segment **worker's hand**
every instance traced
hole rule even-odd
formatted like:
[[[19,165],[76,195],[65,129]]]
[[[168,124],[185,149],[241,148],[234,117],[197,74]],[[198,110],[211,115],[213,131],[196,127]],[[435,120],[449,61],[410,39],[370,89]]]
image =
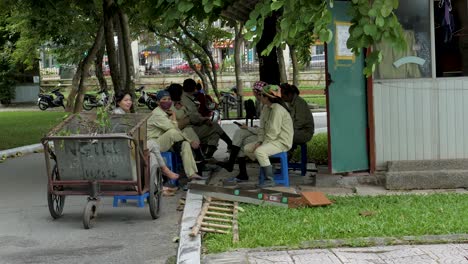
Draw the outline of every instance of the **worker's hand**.
[[[254,151],[263,144],[260,143],[256,143],[254,147]]]
[[[194,149],[198,149],[200,145],[200,142],[198,141],[192,141],[191,143],[191,147]]]
[[[174,113],[172,110],[167,110],[168,115],[170,115],[170,119],[173,121],[176,121],[177,120],[176,117],[175,111]]]
[[[174,106],[177,110],[179,110],[184,106],[180,103],[182,102],[176,102],[175,101]]]
[[[241,129],[248,129],[248,126],[246,124],[242,124],[244,125],[240,126]]]

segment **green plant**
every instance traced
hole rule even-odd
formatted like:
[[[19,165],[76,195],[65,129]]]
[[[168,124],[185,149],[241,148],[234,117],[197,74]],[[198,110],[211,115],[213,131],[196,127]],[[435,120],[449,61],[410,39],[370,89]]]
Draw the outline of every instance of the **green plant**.
[[[8,104],[12,101],[11,100],[15,98],[15,94],[14,83],[12,76],[13,75],[14,67],[11,63],[9,59],[9,56],[4,53],[1,54],[0,63],[0,103],[4,104]]]
[[[315,135],[314,135],[312,139],[307,143],[307,152],[308,159],[309,161],[314,160],[317,165],[321,165],[328,164],[328,137],[327,133],[319,133]],[[297,148],[293,154],[293,158],[296,160],[300,160],[300,148]]]

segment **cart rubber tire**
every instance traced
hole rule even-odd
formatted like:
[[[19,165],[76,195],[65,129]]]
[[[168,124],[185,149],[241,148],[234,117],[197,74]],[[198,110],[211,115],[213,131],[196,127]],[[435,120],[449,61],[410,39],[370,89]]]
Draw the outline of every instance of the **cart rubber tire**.
[[[58,219],[59,218],[63,215],[63,211],[65,200],[65,196],[63,195],[56,195],[48,191],[47,194],[47,198],[49,211],[51,215],[54,219]],[[60,180],[60,177],[59,177],[57,165],[55,165],[52,171],[52,179],[56,180]],[[53,187],[57,190],[60,188],[57,186]]]
[[[150,177],[150,183],[148,202],[151,216],[154,219],[160,218],[159,217],[161,207],[162,189],[162,173],[160,169],[158,167],[156,175],[157,179],[155,182],[154,176]]]
[[[86,99],[84,100],[82,105],[84,110],[89,111],[93,109],[93,107],[89,101],[89,100]]]
[[[45,111],[48,107],[47,102],[46,104],[42,104],[39,102],[38,106],[40,110]]]
[[[90,229],[92,226],[96,217],[97,217],[97,201],[95,200],[89,200],[84,209],[83,214],[83,225],[85,229]]]

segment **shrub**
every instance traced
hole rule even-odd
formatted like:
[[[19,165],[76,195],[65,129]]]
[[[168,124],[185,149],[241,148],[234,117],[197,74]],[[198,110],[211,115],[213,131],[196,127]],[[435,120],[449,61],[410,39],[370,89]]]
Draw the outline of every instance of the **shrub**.
[[[315,161],[316,165],[321,165],[328,164],[328,133],[319,133],[314,135],[312,139],[307,143],[307,155],[309,161]],[[293,154],[293,158],[296,160],[300,160],[300,147],[298,147]]]
[[[5,54],[0,54],[2,55],[0,59],[0,103],[4,104],[8,104],[12,101],[11,100],[15,98],[15,94],[14,83],[12,76],[13,70],[14,68],[8,59],[8,56],[5,56]]]

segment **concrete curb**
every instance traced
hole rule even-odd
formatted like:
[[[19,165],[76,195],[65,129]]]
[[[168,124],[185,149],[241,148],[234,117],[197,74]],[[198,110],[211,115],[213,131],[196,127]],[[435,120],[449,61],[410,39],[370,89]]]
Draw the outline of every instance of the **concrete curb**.
[[[202,206],[203,200],[203,196],[198,194],[194,194],[188,189],[185,201],[186,201],[182,218],[179,239],[179,245],[177,257],[177,263],[190,264],[200,264],[201,256],[201,236],[199,233],[196,237],[191,237],[190,235],[192,227],[195,225]]]
[[[0,151],[0,156],[1,158],[4,154],[5,155],[8,157],[12,155],[17,155],[15,154],[19,152],[22,154],[33,153],[43,149],[43,145],[39,143],[37,144],[35,144],[24,146]]]

